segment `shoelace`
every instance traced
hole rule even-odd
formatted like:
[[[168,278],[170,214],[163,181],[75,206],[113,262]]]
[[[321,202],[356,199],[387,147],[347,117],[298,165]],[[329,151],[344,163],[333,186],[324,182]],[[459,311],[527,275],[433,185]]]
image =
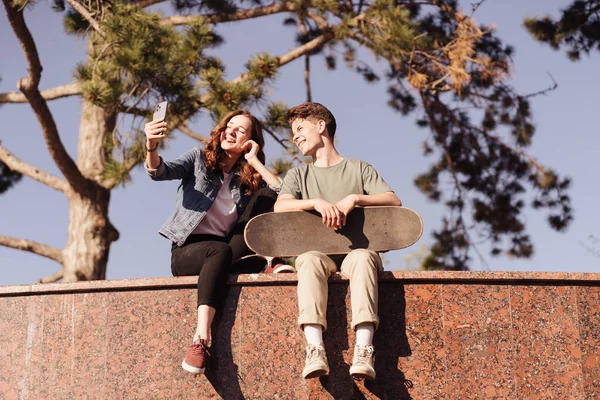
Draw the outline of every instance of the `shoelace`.
[[[210,356],[210,354],[208,350],[208,347],[202,342],[201,342],[197,344],[192,344],[192,352],[195,354],[202,354],[203,352]]]
[[[311,346],[307,355],[307,363],[311,363],[316,361],[319,359],[320,349],[320,348],[316,346]]]
[[[360,346],[355,349],[356,361],[356,363],[368,364],[370,360],[373,353],[373,348],[370,346]]]

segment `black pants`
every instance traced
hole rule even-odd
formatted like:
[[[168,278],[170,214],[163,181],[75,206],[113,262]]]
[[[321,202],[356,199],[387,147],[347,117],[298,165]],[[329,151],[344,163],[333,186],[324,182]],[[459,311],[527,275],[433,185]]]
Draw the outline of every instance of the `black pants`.
[[[209,235],[190,235],[181,247],[173,243],[172,248],[171,268],[173,276],[183,276],[198,275],[198,295],[197,302],[198,306],[205,305],[216,308],[222,303],[226,292],[226,283],[232,262],[244,256],[252,253],[245,243],[243,235],[245,226],[250,219],[257,215],[272,211],[277,195],[272,189],[262,188],[255,193],[244,212],[238,219],[234,228],[228,238]],[[248,273],[261,271],[253,270],[235,272],[244,272]]]

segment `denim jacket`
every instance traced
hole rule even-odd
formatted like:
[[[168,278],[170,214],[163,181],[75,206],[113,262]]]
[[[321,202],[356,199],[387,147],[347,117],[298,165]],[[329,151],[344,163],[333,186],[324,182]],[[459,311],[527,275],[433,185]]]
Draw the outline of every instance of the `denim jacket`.
[[[163,161],[161,156],[159,166],[155,169],[151,169],[144,163],[147,174],[156,181],[181,179],[181,183],[178,188],[177,193],[176,207],[172,214],[162,226],[159,233],[174,242],[181,247],[187,238],[204,217],[214,201],[221,187],[223,180],[223,174],[206,168],[204,152],[199,148],[195,148],[183,154],[173,161]],[[230,184],[230,189],[236,205],[238,216],[242,214],[252,195],[244,195],[244,187],[240,188],[240,173],[238,164]],[[279,187],[270,187],[278,192]],[[263,182],[263,187],[267,184]]]

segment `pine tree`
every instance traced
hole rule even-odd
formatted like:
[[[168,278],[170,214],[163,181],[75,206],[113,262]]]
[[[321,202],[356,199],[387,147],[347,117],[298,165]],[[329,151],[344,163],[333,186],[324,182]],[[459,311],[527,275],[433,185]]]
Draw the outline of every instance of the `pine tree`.
[[[536,40],[549,44],[552,48],[557,50],[563,47],[567,47],[567,55],[572,61],[576,61],[580,59],[582,53],[589,54],[592,50],[600,51],[600,1],[596,0],[574,0],[570,5],[561,11],[561,16],[557,21],[548,16],[540,18],[526,18],[523,23],[527,29]]]
[[[478,26],[470,15],[459,12],[456,1],[434,0],[424,6],[421,2],[382,0],[351,2],[337,0],[226,1],[204,0],[173,0],[176,12],[167,16],[149,12],[146,8],[163,0],[80,2],[76,0],[55,0],[55,10],[65,13],[65,29],[71,34],[84,36],[88,43],[87,61],[76,67],[74,82],[41,92],[38,87],[42,65],[22,14],[26,1],[3,0],[11,24],[26,53],[30,74],[19,82],[20,92],[0,93],[0,103],[29,102],[38,118],[47,146],[63,177],[55,177],[19,160],[0,144],[0,161],[11,169],[65,193],[70,203],[69,241],[63,250],[24,240],[0,236],[0,244],[44,255],[61,263],[63,268],[56,274],[42,281],[104,279],[110,244],[118,238],[118,232],[107,217],[111,190],[129,179],[130,170],[144,159],[144,136],[140,130],[121,134],[122,117],[147,119],[158,100],[170,101],[169,134],[177,130],[201,140],[205,138],[189,130],[187,121],[201,110],[208,111],[215,121],[231,109],[251,106],[260,100],[270,105],[263,118],[269,134],[290,153],[288,158],[275,162],[278,173],[301,161],[290,139],[290,131],[284,117],[286,104],[268,102],[264,88],[285,65],[300,59],[304,61],[307,96],[310,100],[310,64],[319,58],[334,70],[340,58],[366,80],[388,85],[389,105],[403,115],[420,112],[418,125],[430,133],[423,144],[423,155],[435,158],[429,170],[415,178],[415,184],[428,198],[444,203],[448,210],[422,267],[429,269],[467,269],[474,242],[484,236],[493,244],[492,255],[504,253],[517,257],[530,257],[534,250],[523,221],[526,189],[537,194],[532,206],[549,210],[548,222],[554,229],[563,230],[572,218],[568,191],[569,181],[535,160],[527,151],[535,131],[529,102],[532,96],[520,94],[507,84],[512,48],[503,44],[488,27]],[[225,65],[206,51],[221,44],[218,24],[276,14],[285,16],[282,29],[297,29],[297,48],[284,55],[256,54],[246,65],[246,72],[231,81],[224,80]],[[47,102],[65,96],[80,96],[83,101],[77,162],[72,159],[63,146]],[[370,63],[359,58],[359,49],[368,50],[387,71],[378,75]],[[452,190],[444,188],[447,181],[452,182]]]

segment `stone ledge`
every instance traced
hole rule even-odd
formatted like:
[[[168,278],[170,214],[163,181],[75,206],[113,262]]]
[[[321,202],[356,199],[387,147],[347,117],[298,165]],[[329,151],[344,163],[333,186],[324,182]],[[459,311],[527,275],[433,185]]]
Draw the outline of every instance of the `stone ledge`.
[[[204,376],[195,376],[181,370],[180,363],[196,326],[196,277],[139,279],[9,287],[0,288],[0,399],[177,399],[386,399],[469,399],[473,398],[532,399],[600,398],[600,274],[485,272],[438,272],[396,271],[381,273],[379,313],[382,322],[375,336],[377,380],[357,383],[349,375],[355,337],[351,329],[350,292],[346,280],[335,274],[330,284],[327,316],[329,325],[324,337],[331,373],[328,379],[305,381],[300,375],[304,360],[304,337],[297,325],[296,275],[255,275],[232,276],[225,303],[214,324],[210,363]]]
[[[447,283],[478,284],[483,283],[491,285],[511,284],[516,285],[541,285],[545,284],[582,285],[591,286],[600,285],[600,273],[527,272],[489,271],[385,271],[380,273],[379,282],[386,282],[390,281],[407,284],[416,283]],[[0,296],[33,295],[67,293],[133,290],[191,288],[196,286],[197,276],[188,277],[167,277],[93,281],[70,283],[34,284],[26,285],[0,286]],[[297,281],[297,274],[246,274],[229,276],[228,285],[240,285],[244,286],[295,285]],[[330,278],[330,283],[344,283],[348,280],[337,273]]]

